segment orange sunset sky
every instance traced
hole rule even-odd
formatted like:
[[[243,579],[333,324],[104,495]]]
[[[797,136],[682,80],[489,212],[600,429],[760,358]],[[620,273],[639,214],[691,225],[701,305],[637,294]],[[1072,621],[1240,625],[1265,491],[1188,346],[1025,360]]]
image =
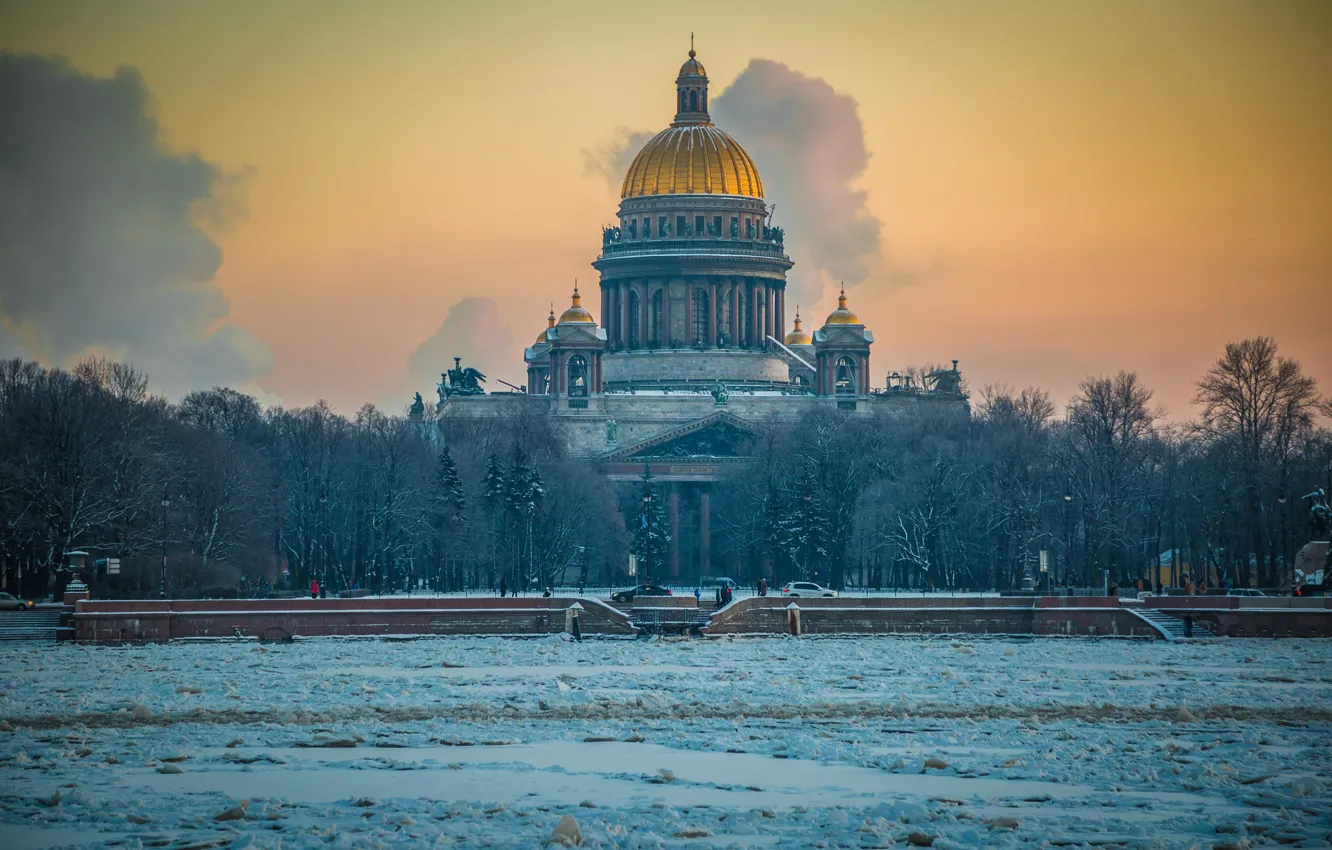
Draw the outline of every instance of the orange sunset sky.
[[[71,72],[104,79],[131,65],[150,94],[163,152],[195,155],[218,169],[208,215],[190,213],[222,253],[212,281],[181,282],[220,290],[206,333],[231,324],[258,353],[234,382],[293,407],[323,398],[348,414],[365,401],[398,408],[418,389],[427,397],[455,349],[495,378],[523,382],[521,350],[542,328],[551,301],[559,311],[578,277],[594,312],[600,228],[615,217],[625,140],[670,123],[676,73],[694,33],[711,81],[715,120],[753,153],[796,262],[788,303],[818,324],[834,305],[839,273],[856,310],[875,334],[873,385],[891,369],[957,358],[973,390],[989,382],[1043,386],[1062,404],[1086,375],[1136,369],[1174,418],[1190,415],[1193,383],[1231,340],[1268,333],[1329,391],[1332,378],[1332,2],[768,2],[738,4],[285,2],[8,2],[0,11],[0,49],[66,58]],[[876,230],[851,273],[803,259],[831,249],[807,241],[828,199],[814,180],[777,185],[804,167],[828,172]],[[41,341],[61,313],[17,314],[17,283],[0,279],[0,321],[27,356],[69,359]],[[745,72],[773,98],[764,115],[787,116],[793,140],[774,130],[753,139],[725,120],[746,106],[725,91]],[[141,348],[124,349],[111,331],[88,349],[122,352],[154,373],[172,374],[171,394],[215,380]],[[492,299],[461,309],[440,340],[436,331],[463,299]],[[816,118],[821,103],[847,120],[833,128]]]

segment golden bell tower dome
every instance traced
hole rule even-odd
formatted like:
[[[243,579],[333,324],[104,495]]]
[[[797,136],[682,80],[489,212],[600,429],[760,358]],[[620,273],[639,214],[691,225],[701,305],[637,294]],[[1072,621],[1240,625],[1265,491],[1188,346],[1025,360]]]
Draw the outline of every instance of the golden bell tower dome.
[[[559,323],[589,323],[596,324],[589,311],[581,306],[581,299],[576,280],[575,282],[571,306],[563,312],[559,319]]]
[[[747,152],[730,136],[713,125],[707,108],[708,80],[704,67],[696,58],[691,36],[689,59],[681,66],[677,81],[677,113],[671,126],[656,135],[638,153],[625,176],[621,194],[622,199],[661,195],[706,194],[732,195],[763,198],[763,185],[757,169]]]
[[[844,284],[843,283],[839,297],[838,308],[829,315],[824,325],[861,325],[862,323],[858,316],[847,307],[847,298],[845,292]]]
[[[797,306],[794,322],[794,327],[792,331],[786,335],[784,342],[787,346],[798,345],[808,345],[812,344],[813,340],[810,333],[802,329],[802,323]]]

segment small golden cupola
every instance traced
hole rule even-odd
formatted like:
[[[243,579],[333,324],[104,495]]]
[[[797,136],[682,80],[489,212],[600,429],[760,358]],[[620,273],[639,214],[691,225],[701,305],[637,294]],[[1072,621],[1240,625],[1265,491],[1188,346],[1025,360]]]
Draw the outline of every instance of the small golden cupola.
[[[556,319],[553,310],[553,303],[548,317],[548,322],[547,329],[542,331],[538,336],[535,343],[544,343],[548,341],[548,330],[556,326]]]
[[[845,288],[843,283],[839,297],[838,304],[838,308],[829,315],[824,325],[861,325],[862,323],[858,316],[848,308],[847,303],[848,299],[845,293]]]
[[[799,307],[797,306],[794,321],[794,327],[792,331],[787,334],[784,341],[786,345],[790,346],[799,345],[810,345],[813,341],[810,333],[802,329],[802,322],[799,313]]]
[[[588,310],[581,306],[581,300],[576,280],[575,282],[571,306],[563,312],[559,319],[559,323],[577,323],[596,324]]]

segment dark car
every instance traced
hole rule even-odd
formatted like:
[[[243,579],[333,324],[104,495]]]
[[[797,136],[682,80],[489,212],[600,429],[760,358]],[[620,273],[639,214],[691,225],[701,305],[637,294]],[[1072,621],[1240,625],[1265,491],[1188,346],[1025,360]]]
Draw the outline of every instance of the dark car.
[[[612,602],[632,602],[635,596],[671,596],[672,592],[666,588],[651,584],[647,585],[640,585],[633,588],[616,592],[611,595]]]

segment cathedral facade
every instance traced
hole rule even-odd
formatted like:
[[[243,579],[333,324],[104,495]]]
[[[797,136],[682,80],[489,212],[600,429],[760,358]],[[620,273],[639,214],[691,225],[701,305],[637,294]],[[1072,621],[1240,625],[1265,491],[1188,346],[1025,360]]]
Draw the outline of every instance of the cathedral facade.
[[[709,504],[712,484],[747,461],[746,446],[760,429],[829,409],[857,416],[887,416],[924,404],[966,412],[967,402],[957,369],[936,371],[923,386],[892,374],[881,389],[870,381],[872,334],[841,293],[838,307],[811,334],[796,312],[787,331],[786,273],[794,265],[784,250],[785,232],[772,222],[758,168],[740,144],[710,121],[707,74],[692,48],[677,77],[674,121],[640,150],[624,177],[616,224],[603,230],[601,252],[591,265],[600,273],[599,314],[594,318],[576,285],[569,306],[558,318],[552,309],[545,328],[523,354],[528,382],[521,393],[449,394],[439,405],[440,418],[496,415],[510,403],[534,405],[550,418],[572,455],[598,463],[613,480],[631,480],[648,471],[665,488],[671,535],[670,561],[654,577],[667,581],[740,573],[735,555],[714,548]]]

